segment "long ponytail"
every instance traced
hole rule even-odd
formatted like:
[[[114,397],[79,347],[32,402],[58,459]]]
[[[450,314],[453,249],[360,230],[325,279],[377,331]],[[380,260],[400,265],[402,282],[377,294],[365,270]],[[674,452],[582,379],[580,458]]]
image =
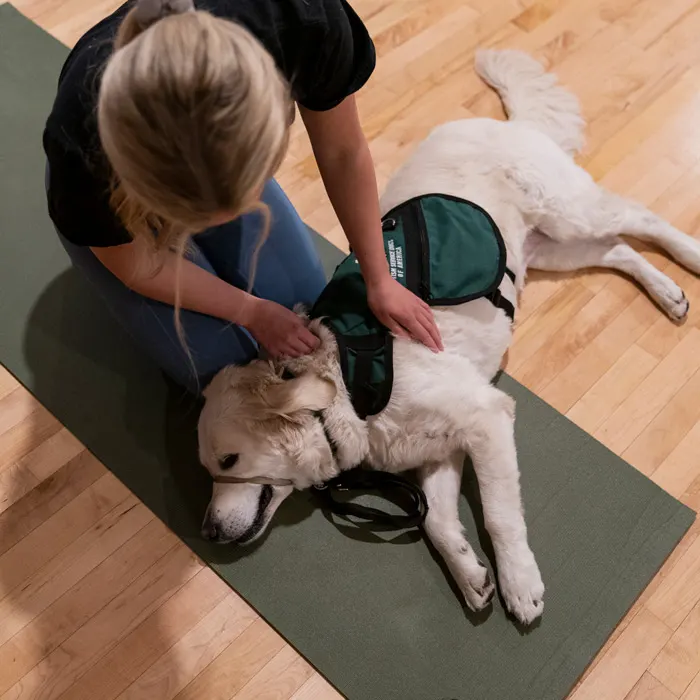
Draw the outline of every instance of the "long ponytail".
[[[98,105],[98,123],[101,142],[114,174],[111,205],[132,237],[147,242],[155,252],[170,250],[182,257],[192,234],[210,227],[212,221],[226,215],[233,219],[251,210],[261,212],[264,225],[254,261],[268,232],[269,213],[259,199],[262,189],[281,162],[287,149],[292,104],[289,88],[269,53],[249,31],[237,24],[195,9],[192,0],[138,0],[122,21],[114,43],[114,49],[102,76]],[[187,350],[178,314],[180,293],[178,280],[176,292],[176,328]]]

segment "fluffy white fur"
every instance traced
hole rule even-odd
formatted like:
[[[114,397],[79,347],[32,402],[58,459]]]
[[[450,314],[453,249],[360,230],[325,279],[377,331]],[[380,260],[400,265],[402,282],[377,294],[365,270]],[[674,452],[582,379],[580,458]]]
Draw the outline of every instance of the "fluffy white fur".
[[[476,611],[487,605],[495,591],[490,576],[464,536],[457,509],[464,454],[472,458],[479,485],[486,526],[494,544],[499,587],[509,610],[525,624],[542,614],[544,586],[528,541],[520,494],[519,475],[513,429],[514,401],[491,384],[512,338],[512,327],[504,313],[485,299],[454,307],[433,309],[446,350],[435,355],[421,345],[401,339],[395,339],[395,377],[391,401],[382,413],[363,422],[354,414],[341,377],[335,340],[317,321],[311,325],[323,341],[316,354],[286,364],[299,379],[282,382],[279,368],[260,361],[246,367],[224,369],[209,386],[199,428],[201,461],[214,474],[220,473],[220,460],[227,454],[240,455],[232,473],[240,477],[265,476],[292,480],[296,488],[306,488],[364,460],[377,469],[399,472],[420,465],[419,475],[429,503],[425,532],[443,557],[470,607]],[[583,124],[576,100],[527,55],[513,51],[482,51],[477,57],[477,72],[500,93],[511,120],[475,119],[450,123],[435,129],[391,180],[382,199],[383,212],[414,196],[438,192],[468,199],[484,207],[494,218],[504,237],[517,288],[522,289],[527,268],[566,270],[601,266],[617,269],[634,278],[673,320],[683,320],[689,305],[681,289],[617,237],[624,233],[658,244],[693,272],[700,273],[700,244],[641,206],[602,189],[571,157],[583,144]],[[205,533],[218,541],[252,540],[264,530],[279,504],[293,489],[249,484],[216,484],[205,522]],[[320,422],[312,412],[323,408],[330,434],[340,447],[337,462],[332,459]]]

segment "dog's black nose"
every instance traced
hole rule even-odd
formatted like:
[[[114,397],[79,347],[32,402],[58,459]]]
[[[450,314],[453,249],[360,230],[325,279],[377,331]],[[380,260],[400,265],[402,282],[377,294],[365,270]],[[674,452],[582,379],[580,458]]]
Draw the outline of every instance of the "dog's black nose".
[[[211,522],[205,522],[202,528],[201,534],[205,540],[213,541],[217,539],[219,535],[219,532],[215,524]]]

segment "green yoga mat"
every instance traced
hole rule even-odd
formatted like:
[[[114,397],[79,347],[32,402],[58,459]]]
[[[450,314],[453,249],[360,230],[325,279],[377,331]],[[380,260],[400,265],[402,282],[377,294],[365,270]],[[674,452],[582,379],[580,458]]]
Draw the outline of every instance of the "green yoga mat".
[[[526,633],[507,618],[497,598],[491,612],[477,616],[466,612],[432,551],[413,533],[367,533],[328,521],[306,493],[298,493],[283,506],[264,542],[247,550],[210,545],[199,539],[199,526],[211,485],[196,460],[196,405],[169,389],[156,368],[139,356],[78,275],[71,271],[45,212],[40,136],[66,49],[6,4],[0,8],[0,361],[104,463],[350,700],[556,700],[563,698],[693,521],[694,514],[514,381],[504,376],[499,384],[517,398],[517,437],[528,526],[547,588],[543,622]],[[483,532],[473,475],[466,469],[462,514],[472,543],[491,560],[489,541]],[[319,241],[329,267],[339,260],[340,252]]]

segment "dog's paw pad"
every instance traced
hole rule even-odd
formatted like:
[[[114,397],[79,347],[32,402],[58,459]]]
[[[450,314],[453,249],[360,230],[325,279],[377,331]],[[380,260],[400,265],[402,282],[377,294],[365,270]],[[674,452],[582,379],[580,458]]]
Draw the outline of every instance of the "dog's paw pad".
[[[687,317],[689,310],[689,302],[684,294],[681,300],[670,304],[666,309],[668,314],[671,319],[677,322],[682,322]]]
[[[542,615],[544,606],[543,599],[545,590],[537,564],[532,554],[528,551],[528,555],[499,565],[499,586],[505,602],[507,610],[523,624],[528,625]]]
[[[495,586],[487,569],[482,564],[478,576],[472,576],[469,581],[462,586],[462,591],[468,606],[472,611],[477,612],[487,607],[494,597],[495,591]]]
[[[682,320],[686,318],[689,312],[690,305],[689,301],[683,293],[682,299],[679,303],[677,309],[676,309],[678,316],[677,320]]]
[[[663,285],[658,287],[655,291],[656,300],[669,317],[676,322],[681,322],[686,318],[689,311],[689,302],[682,289],[671,280],[666,278]]]
[[[543,598],[532,598],[528,596],[524,599],[519,598],[515,600],[507,601],[507,609],[519,622],[525,625],[529,625],[542,615],[544,606]]]

